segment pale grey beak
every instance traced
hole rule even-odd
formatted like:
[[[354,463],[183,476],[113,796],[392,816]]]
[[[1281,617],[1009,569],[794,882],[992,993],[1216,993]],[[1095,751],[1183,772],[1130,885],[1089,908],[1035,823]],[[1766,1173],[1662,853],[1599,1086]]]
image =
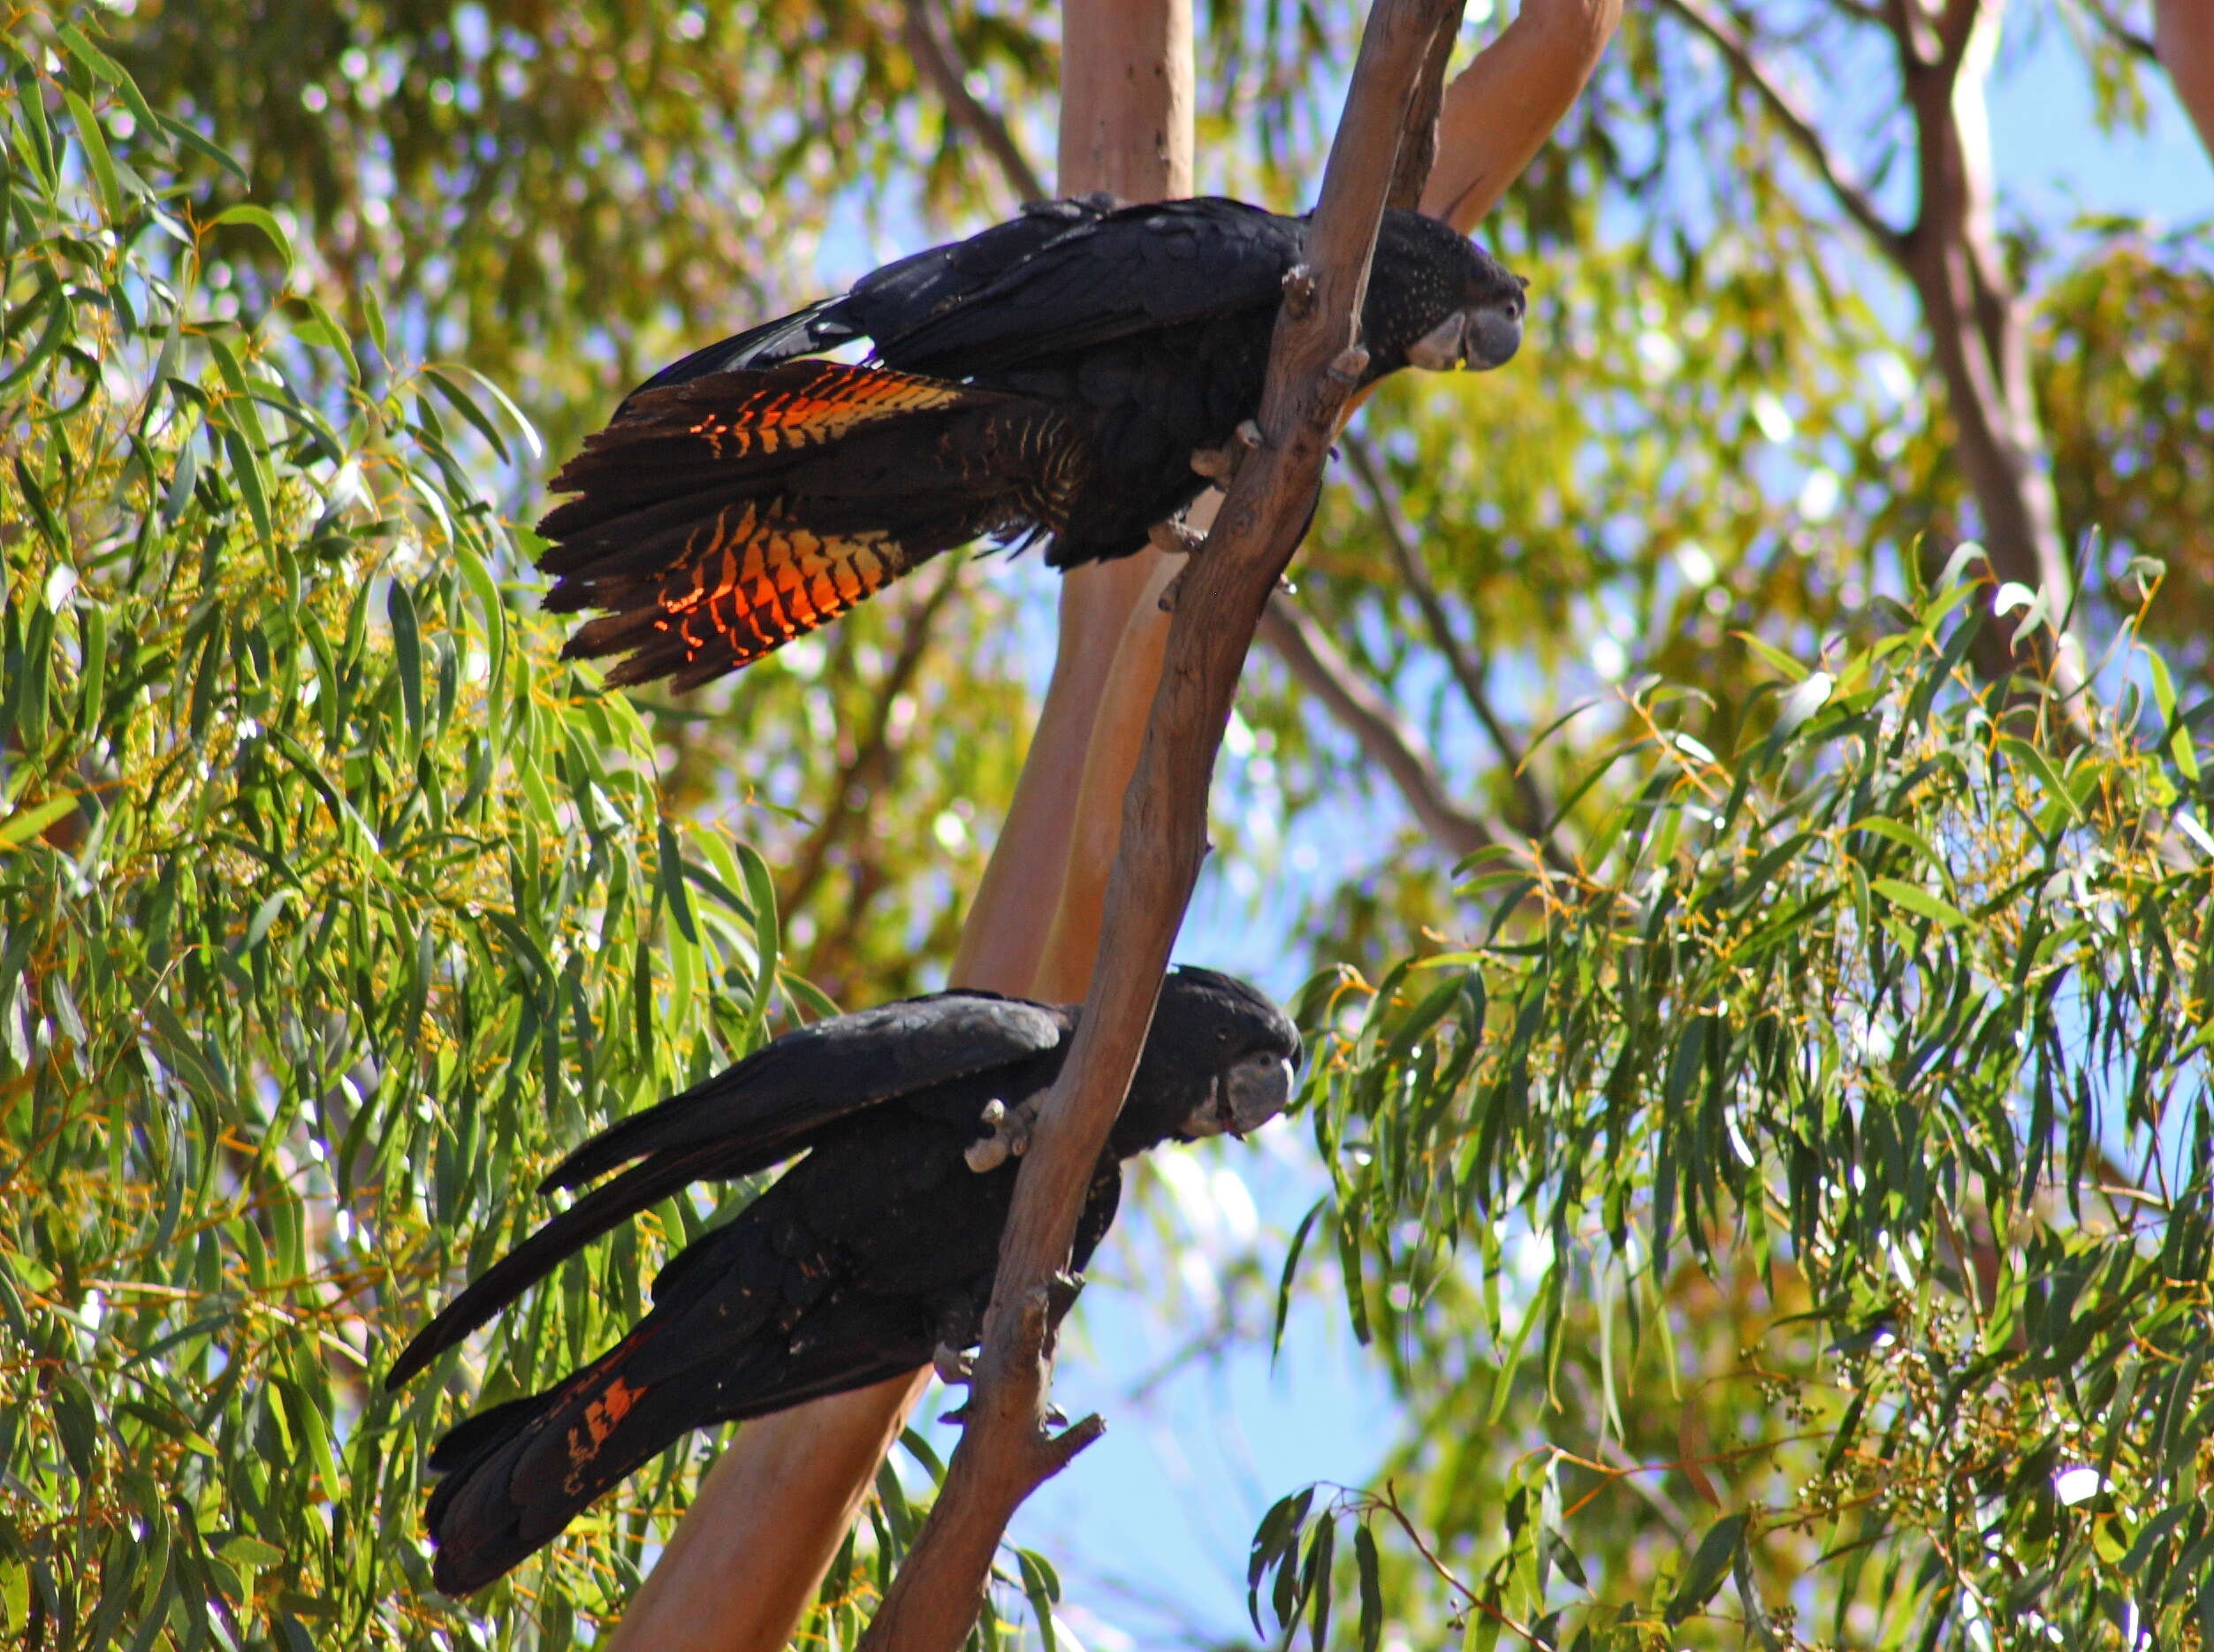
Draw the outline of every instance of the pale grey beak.
[[[1249,1056],[1233,1064],[1215,1086],[1214,1093],[1194,1108],[1185,1122],[1183,1133],[1193,1139],[1226,1133],[1240,1138],[1280,1115],[1291,1099],[1294,1072],[1289,1060],[1264,1054]]]
[[[1455,312],[1408,347],[1409,364],[1426,370],[1445,371],[1465,364],[1472,370],[1487,370],[1505,364],[1518,352],[1521,336],[1521,304],[1518,301]]]

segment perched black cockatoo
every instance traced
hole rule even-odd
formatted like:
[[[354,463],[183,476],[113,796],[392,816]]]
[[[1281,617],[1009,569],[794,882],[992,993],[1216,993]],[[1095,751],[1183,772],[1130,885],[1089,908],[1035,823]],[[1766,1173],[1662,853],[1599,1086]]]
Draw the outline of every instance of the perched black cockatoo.
[[[454,1596],[484,1587],[552,1539],[594,1499],[692,1428],[765,1414],[955,1358],[977,1338],[1031,1117],[1061,1066],[1075,1025],[1077,1009],[956,991],[820,1021],[780,1037],[732,1069],[593,1138],[553,1170],[545,1187],[573,1187],[625,1164],[475,1282],[404,1350],[386,1381],[396,1388],[597,1236],[696,1181],[744,1176],[806,1154],[731,1222],[685,1248],[654,1281],[654,1309],[609,1351],[551,1389],[469,1417],[437,1443],[430,1464],[442,1478],[428,1504],[437,1587]],[[1168,976],[1131,1088],[1099,1163],[1078,1226],[1072,1264],[1081,1269],[1115,1217],[1122,1160],[1168,1140],[1244,1133],[1273,1118],[1287,1103],[1300,1041],[1283,1014],[1243,981],[1184,967]]]
[[[837,616],[936,554],[984,536],[1019,547],[1049,535],[1048,564],[1061,568],[1134,552],[1206,487],[1194,454],[1222,451],[1258,411],[1283,280],[1304,258],[1309,223],[1224,198],[1190,199],[1118,209],[1097,196],[1035,204],[1013,221],[883,267],[840,296],[696,352],[649,380],[553,481],[574,496],[541,522],[553,610],[610,609],[570,638],[569,657],[625,656],[608,674],[612,684],[670,677],[681,690],[745,665]],[[1362,322],[1369,381],[1405,367],[1493,369],[1517,351],[1525,302],[1522,284],[1481,249],[1439,221],[1396,209],[1383,215]],[[874,346],[868,366],[798,359],[864,338]]]

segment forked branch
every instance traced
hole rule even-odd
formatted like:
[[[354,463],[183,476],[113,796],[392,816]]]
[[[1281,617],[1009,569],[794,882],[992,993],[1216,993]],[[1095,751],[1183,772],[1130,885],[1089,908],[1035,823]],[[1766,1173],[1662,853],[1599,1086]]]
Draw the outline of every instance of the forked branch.
[[[1122,841],[1109,885],[1093,984],[1065,1067],[1043,1107],[1006,1231],[966,1427],[936,1506],[862,1644],[870,1652],[955,1652],[973,1625],[999,1541],[1016,1507],[1071,1454],[1045,1437],[1046,1364],[1025,1331],[1026,1309],[1068,1264],[1077,1213],[1109,1130],[1127,1090],[1204,852],[1208,785],[1244,661],[1264,606],[1305,529],[1341,411],[1363,366],[1357,329],[1381,215],[1419,75],[1439,27],[1459,9],[1449,0],[1380,0],[1369,17],[1309,240],[1314,301],[1279,316],[1259,422],[1265,444],[1246,461],[1182,590],[1137,769],[1124,798]]]

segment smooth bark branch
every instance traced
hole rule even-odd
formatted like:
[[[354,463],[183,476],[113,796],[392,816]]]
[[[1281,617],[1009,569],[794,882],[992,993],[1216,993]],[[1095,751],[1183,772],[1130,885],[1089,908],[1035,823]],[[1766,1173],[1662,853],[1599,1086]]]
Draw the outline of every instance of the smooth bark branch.
[[[1166,631],[1153,600],[1170,559],[1149,549],[1127,559],[1072,569],[1062,577],[1054,670],[1010,811],[976,895],[952,976],[954,982],[1068,1001],[1084,992],[1097,935],[1103,882],[1084,859],[1092,851],[1080,828],[1082,803],[1097,793],[1116,797],[1126,780],[1152,695],[1152,679],[1128,667],[1144,658],[1142,633]],[[1064,195],[1104,189],[1130,202],[1179,197],[1191,193],[1193,66],[1191,0],[1064,0],[1058,189]]]
[[[2155,0],[2155,40],[2158,57],[2169,74],[2179,98],[2196,128],[2210,158],[2214,158],[2214,6],[2203,0]]]
[[[1623,0],[1525,0],[1515,18],[1447,88],[1438,121],[1438,150],[1434,169],[1421,193],[1421,209],[1467,234],[1488,213],[1546,141],[1584,88],[1619,23]]]
[[[1124,783],[1153,686],[1127,638],[1165,622],[1153,603],[1161,556],[1150,552],[1123,562],[1073,571],[1063,582],[1055,666],[1014,800],[968,915],[950,983],[1064,1001],[1082,994],[1098,934],[1103,877],[1070,879],[1086,850],[1075,834],[1079,796]],[[864,1389],[833,1397],[749,1422],[702,1482],[692,1506],[608,1642],[612,1652],[783,1652],[871,1485],[879,1465],[931,1377],[927,1369]],[[1134,200],[1191,193],[1192,77],[1190,0],[1064,0],[1062,192],[1111,188]],[[932,0],[911,0],[909,47],[954,118],[978,137],[1019,196],[1046,194],[995,113],[966,95],[956,62],[930,50],[947,44]]]
[[[1132,1072],[1204,851],[1207,793],[1215,756],[1256,623],[1305,526],[1340,413],[1356,377],[1357,322],[1406,108],[1445,4],[1440,0],[1383,0],[1371,11],[1309,241],[1315,293],[1302,315],[1280,315],[1259,418],[1265,445],[1249,457],[1182,589],[1137,771],[1124,798],[1122,840],[1110,882],[1092,990],[1065,1068],[1044,1105],[1006,1233],[967,1425],[935,1509],[862,1643],[871,1652],[955,1652],[974,1624],[997,1546],[1014,1509],[1096,1431],[1096,1421],[1054,1440],[1045,1433],[1045,1321],[1048,1286],[1067,1262],[1081,1201]]]

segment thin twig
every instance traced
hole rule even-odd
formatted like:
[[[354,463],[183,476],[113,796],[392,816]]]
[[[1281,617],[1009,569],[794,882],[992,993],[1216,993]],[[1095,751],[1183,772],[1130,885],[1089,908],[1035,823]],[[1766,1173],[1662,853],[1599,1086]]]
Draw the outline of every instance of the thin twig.
[[[1886,219],[1864,189],[1844,176],[1812,118],[1779,84],[1756,54],[1749,36],[1707,9],[1702,0],[1661,0],[1662,4],[1708,39],[1760,98],[1844,211],[1875,240],[1891,263],[1904,269],[1906,256],[1906,237]]]
[[[919,604],[912,605],[899,653],[879,686],[865,735],[839,775],[829,808],[794,858],[795,871],[780,902],[786,913],[800,910],[813,895],[825,870],[829,856],[850,824],[863,817],[864,804],[852,799],[856,787],[863,787],[890,758],[892,712],[895,700],[910,687],[933,638],[936,620],[957,583],[958,564],[948,560],[934,586]]]
[[[1557,812],[1548,794],[1527,766],[1527,751],[1503,722],[1489,698],[1482,661],[1472,657],[1455,630],[1426,562],[1392,504],[1366,441],[1349,433],[1342,443],[1354,473],[1361,483],[1400,574],[1423,614],[1433,641],[1513,781],[1518,804],[1517,827],[1526,837],[1547,833]],[[1561,870],[1571,869],[1574,859],[1557,841],[1557,826],[1541,842],[1549,861]]]
[[[1512,836],[1510,831],[1461,807],[1444,788],[1434,757],[1419,733],[1403,723],[1391,705],[1356,673],[1336,647],[1285,598],[1278,594],[1265,609],[1258,634],[1305,691],[1321,703],[1334,719],[1352,735],[1365,755],[1389,775],[1427,834],[1457,860]]]
[[[950,118],[962,128],[991,155],[1019,202],[1045,200],[1050,193],[1021,149],[1002,116],[987,107],[970,91],[955,48],[932,0],[905,0],[902,33],[909,55],[940,96]]]

